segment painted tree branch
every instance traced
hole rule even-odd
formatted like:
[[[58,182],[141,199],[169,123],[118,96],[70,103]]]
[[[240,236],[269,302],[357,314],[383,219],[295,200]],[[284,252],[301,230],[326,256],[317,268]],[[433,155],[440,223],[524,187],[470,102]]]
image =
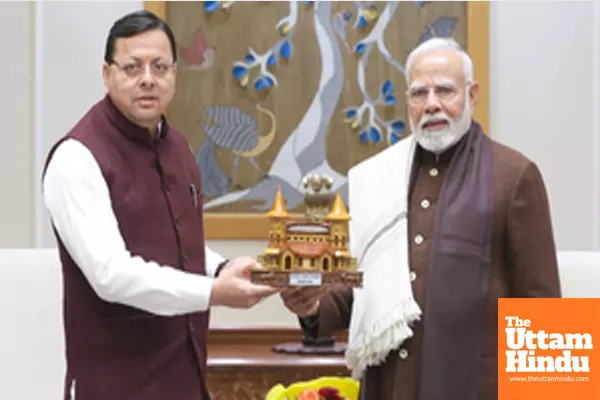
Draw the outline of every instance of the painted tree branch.
[[[362,55],[358,63],[357,74],[357,82],[363,98],[363,103],[359,106],[351,106],[344,109],[347,121],[353,129],[361,129],[360,140],[365,143],[372,142],[376,143],[382,140],[382,129],[386,129],[386,141],[388,145],[396,143],[401,137],[405,130],[405,123],[399,119],[387,121],[380,117],[377,111],[377,106],[390,106],[396,103],[395,89],[393,83],[387,80],[382,84],[377,98],[371,98],[366,88],[366,67],[372,49],[376,47],[387,63],[388,63],[404,76],[405,69],[389,52],[385,44],[384,35],[386,29],[399,4],[393,0],[388,3],[369,34],[355,45],[354,51]],[[361,10],[365,10],[363,5],[356,5],[359,9],[357,14],[361,15]],[[362,124],[366,114],[367,124]]]
[[[325,143],[330,123],[334,113],[337,100],[342,93],[344,78],[344,71],[340,48],[336,40],[331,20],[331,2],[315,2],[314,25],[321,58],[321,72],[317,91],[306,113],[294,131],[288,138],[273,163],[269,174],[277,174],[285,173],[285,179],[299,188],[301,184],[301,180],[308,172],[315,172],[315,169],[323,168],[334,180],[334,186],[341,184],[341,176],[330,168],[325,152]]]
[[[254,90],[261,91],[278,85],[276,76],[268,69],[277,65],[280,58],[287,60],[291,58],[293,50],[292,39],[298,18],[298,1],[290,1],[290,13],[278,22],[275,27],[280,33],[282,37],[274,46],[264,53],[257,53],[251,46],[243,61],[238,61],[234,62],[232,73],[234,77],[242,87],[246,87],[250,79],[250,72],[254,69],[259,69],[258,74],[254,80]]]
[[[272,164],[267,177],[249,189],[231,192],[205,203],[204,208],[208,209],[241,201],[253,201],[263,203],[253,206],[256,210],[266,210],[270,205],[276,189],[280,184],[289,209],[293,209],[303,201],[302,180],[308,173],[316,173],[328,175],[334,180],[332,191],[345,187],[346,177],[333,169],[328,162],[325,152],[328,129],[344,85],[344,74],[342,56],[331,21],[331,1],[314,2],[314,24],[321,60],[321,68],[319,86],[303,118],[282,146]]]

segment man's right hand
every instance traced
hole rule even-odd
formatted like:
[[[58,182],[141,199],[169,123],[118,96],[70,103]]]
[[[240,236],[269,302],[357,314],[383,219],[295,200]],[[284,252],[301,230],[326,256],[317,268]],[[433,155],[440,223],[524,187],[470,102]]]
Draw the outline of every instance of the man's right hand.
[[[319,305],[319,301],[322,295],[327,289],[324,287],[291,287],[285,289],[280,293],[285,306],[293,313],[297,315],[298,317],[303,318],[315,315],[318,313]]]
[[[253,259],[248,257],[240,257],[232,260],[223,268],[218,277],[214,280],[211,295],[210,306],[225,306],[233,308],[250,308],[259,302],[264,298],[280,291],[278,288],[269,286],[255,284],[251,283],[249,277],[251,268],[258,266],[257,262]]]

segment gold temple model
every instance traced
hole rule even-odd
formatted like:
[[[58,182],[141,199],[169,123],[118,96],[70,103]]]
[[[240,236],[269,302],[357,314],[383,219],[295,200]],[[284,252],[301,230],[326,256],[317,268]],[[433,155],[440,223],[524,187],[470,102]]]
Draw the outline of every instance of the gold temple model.
[[[268,248],[257,258],[262,267],[252,271],[251,278],[253,282],[279,286],[319,286],[327,284],[337,284],[355,287],[362,287],[362,272],[358,271],[356,259],[350,256],[349,247],[349,225],[350,217],[338,191],[334,196],[329,190],[333,181],[328,177],[313,175],[304,179],[306,213],[303,219],[294,218],[287,212],[280,186],[275,196],[271,210],[265,215],[269,220]]]

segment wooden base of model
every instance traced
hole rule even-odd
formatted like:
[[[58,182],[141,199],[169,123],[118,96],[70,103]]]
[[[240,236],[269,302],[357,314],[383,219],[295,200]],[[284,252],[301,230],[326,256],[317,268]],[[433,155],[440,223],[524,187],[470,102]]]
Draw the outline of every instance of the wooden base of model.
[[[363,276],[361,271],[338,271],[330,272],[308,271],[296,271],[273,270],[261,269],[251,271],[251,280],[253,283],[273,286],[317,287],[330,285],[362,288],[363,280]]]

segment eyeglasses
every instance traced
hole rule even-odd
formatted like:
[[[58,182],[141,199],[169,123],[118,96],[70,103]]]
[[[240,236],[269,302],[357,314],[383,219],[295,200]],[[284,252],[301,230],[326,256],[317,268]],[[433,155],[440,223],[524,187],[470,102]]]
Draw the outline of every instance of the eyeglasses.
[[[450,101],[455,98],[458,93],[456,86],[449,84],[441,84],[431,87],[417,87],[413,89],[408,90],[407,95],[410,102],[414,104],[420,104],[424,103],[427,99],[431,90],[433,90],[434,95],[441,101],[445,102]],[[467,83],[467,87],[468,87],[470,83]]]
[[[174,66],[174,63],[168,63],[159,59],[157,60],[147,60],[146,62],[136,61],[128,63],[122,65],[113,60],[111,64],[116,66],[119,69],[124,72],[127,77],[132,78],[138,78],[146,72],[146,68],[149,68],[150,74],[157,78],[163,78],[171,71]]]

